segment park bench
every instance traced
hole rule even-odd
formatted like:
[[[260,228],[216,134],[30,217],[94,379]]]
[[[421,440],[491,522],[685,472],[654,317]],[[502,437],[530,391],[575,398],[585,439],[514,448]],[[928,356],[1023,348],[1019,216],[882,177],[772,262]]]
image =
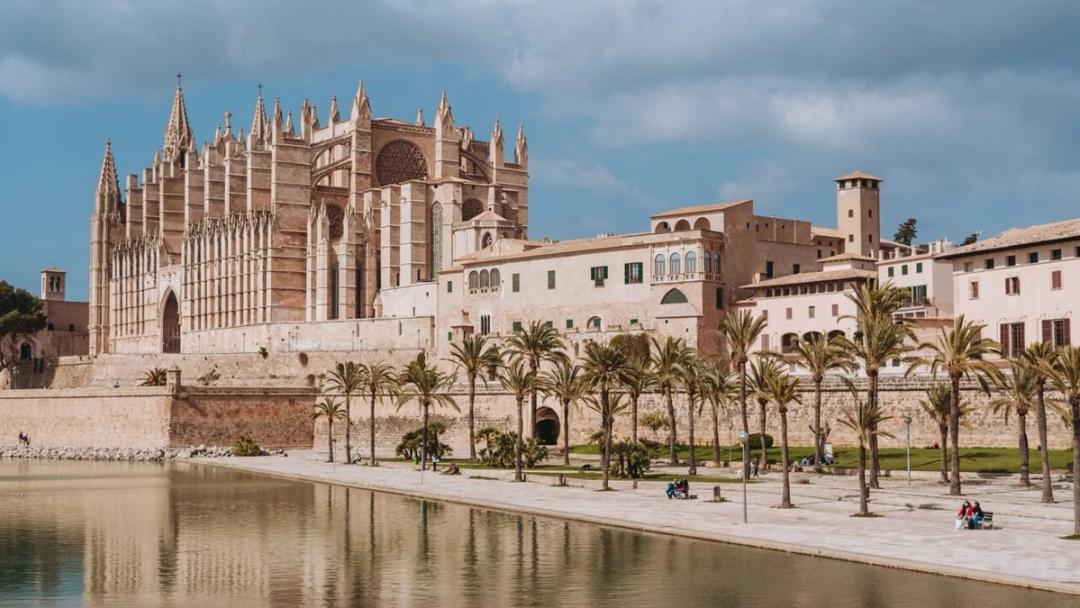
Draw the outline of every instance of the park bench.
[[[994,529],[993,516],[994,516],[993,512],[984,512],[982,521],[980,523],[980,529]]]

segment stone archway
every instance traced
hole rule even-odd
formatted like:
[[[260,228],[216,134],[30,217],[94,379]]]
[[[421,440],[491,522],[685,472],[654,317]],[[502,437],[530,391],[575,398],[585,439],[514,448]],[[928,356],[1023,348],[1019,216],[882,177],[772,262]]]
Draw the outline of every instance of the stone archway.
[[[537,408],[536,419],[536,425],[534,431],[534,435],[540,445],[558,445],[560,433],[560,422],[558,414],[552,409],[545,406]]]
[[[181,338],[179,308],[177,299],[174,292],[170,290],[163,303],[161,321],[162,353],[181,353]]]

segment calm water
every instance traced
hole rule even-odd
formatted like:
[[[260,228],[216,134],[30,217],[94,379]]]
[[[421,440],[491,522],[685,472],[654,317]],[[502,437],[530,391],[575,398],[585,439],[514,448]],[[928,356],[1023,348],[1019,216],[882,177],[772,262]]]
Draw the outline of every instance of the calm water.
[[[0,606],[46,605],[133,606],[578,606],[906,606],[923,608],[930,606],[1076,606],[1077,598],[779,553],[498,512],[311,483],[291,482],[188,465],[32,462],[0,460]]]

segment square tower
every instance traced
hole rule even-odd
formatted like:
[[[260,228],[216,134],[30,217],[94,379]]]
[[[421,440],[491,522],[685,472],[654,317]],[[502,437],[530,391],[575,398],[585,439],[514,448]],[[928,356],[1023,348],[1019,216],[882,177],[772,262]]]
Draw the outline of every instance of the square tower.
[[[880,188],[881,178],[860,171],[856,171],[834,179],[837,185],[837,225],[845,242],[844,252],[877,258],[880,247]]]
[[[47,268],[42,270],[40,274],[41,280],[41,299],[47,301],[65,301],[66,276],[66,272],[56,268]]]

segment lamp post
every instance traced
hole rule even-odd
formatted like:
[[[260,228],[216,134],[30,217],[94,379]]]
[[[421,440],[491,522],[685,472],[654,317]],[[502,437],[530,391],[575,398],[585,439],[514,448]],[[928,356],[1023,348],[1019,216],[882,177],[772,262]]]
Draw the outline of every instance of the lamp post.
[[[742,474],[743,512],[743,523],[748,524],[747,491],[747,481],[748,471],[744,470]],[[744,431],[740,431],[739,437],[745,455],[748,449],[748,434]]]
[[[906,431],[906,443],[907,441],[906,452],[907,478],[907,484],[911,486],[911,429],[912,417],[909,415],[905,415],[901,418],[905,425]]]

